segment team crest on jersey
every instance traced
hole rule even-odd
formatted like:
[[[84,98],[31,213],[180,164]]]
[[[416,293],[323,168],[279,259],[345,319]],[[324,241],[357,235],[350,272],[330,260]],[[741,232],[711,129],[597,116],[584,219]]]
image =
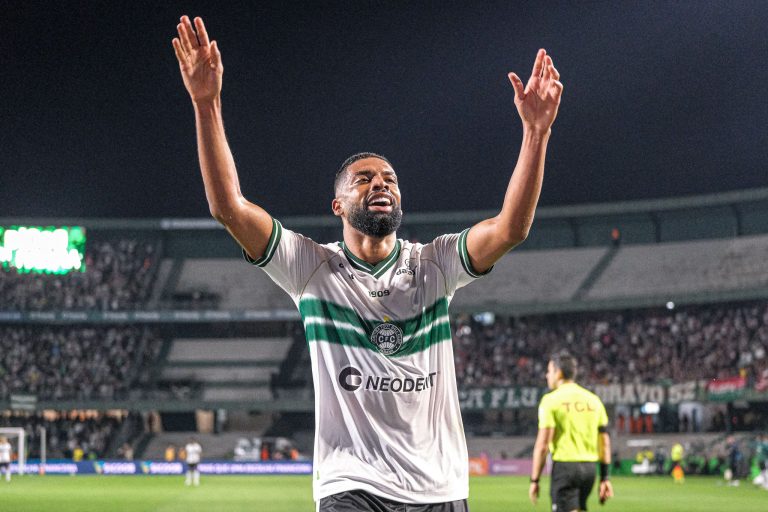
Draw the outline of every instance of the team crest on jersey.
[[[372,333],[370,338],[372,343],[377,346],[380,352],[385,355],[391,355],[397,352],[402,347],[403,341],[403,335],[401,329],[395,325],[390,323],[382,323],[375,328]]]

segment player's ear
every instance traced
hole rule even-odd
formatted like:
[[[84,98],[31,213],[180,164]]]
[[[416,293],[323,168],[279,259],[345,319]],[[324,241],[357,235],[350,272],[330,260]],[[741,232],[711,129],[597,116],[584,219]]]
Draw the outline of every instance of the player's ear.
[[[343,208],[341,202],[338,198],[334,198],[331,205],[333,213],[336,216],[341,216],[343,212]]]

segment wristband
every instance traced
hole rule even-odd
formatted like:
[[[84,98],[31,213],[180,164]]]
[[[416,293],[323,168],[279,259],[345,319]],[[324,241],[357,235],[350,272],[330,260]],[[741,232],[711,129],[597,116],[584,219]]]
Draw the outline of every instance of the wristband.
[[[538,484],[539,482],[539,478],[533,479],[535,478],[530,478],[530,483],[534,484]]]
[[[599,468],[600,480],[601,482],[609,480],[609,471],[610,465],[606,463],[600,463]]]

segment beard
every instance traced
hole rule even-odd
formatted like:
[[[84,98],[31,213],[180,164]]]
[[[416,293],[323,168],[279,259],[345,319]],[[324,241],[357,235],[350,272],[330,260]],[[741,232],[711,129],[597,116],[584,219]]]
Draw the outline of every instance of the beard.
[[[393,205],[391,212],[374,212],[362,207],[356,206],[351,209],[348,214],[347,219],[351,226],[366,235],[377,238],[382,238],[396,231],[400,226],[402,219],[402,211],[399,205]]]

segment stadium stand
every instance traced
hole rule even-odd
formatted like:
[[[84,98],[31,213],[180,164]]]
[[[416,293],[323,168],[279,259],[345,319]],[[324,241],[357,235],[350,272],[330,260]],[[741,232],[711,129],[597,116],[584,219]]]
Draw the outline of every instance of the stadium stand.
[[[459,387],[477,387],[543,384],[548,354],[557,348],[567,348],[580,359],[581,380],[588,384],[639,382],[651,383],[665,380],[680,382],[693,379],[710,379],[744,375],[753,383],[762,376],[768,365],[768,306],[764,303],[694,306],[673,310],[659,309],[585,314],[496,318],[490,325],[484,325],[465,315],[458,318],[454,325],[455,358]]]
[[[698,294],[704,292],[719,292],[737,289],[763,288],[768,286],[768,236],[750,236],[750,237],[628,246],[620,249],[611,263],[586,296],[590,298],[605,299],[634,296],[655,296],[689,294]]]
[[[36,274],[33,279],[29,275],[12,272],[0,272],[0,302],[3,310],[31,311],[58,310],[90,310],[111,311],[136,309],[144,306],[149,296],[155,271],[159,241],[151,239],[101,239],[97,238],[88,244],[85,257],[86,273],[76,272],[62,275],[48,274]]]
[[[206,401],[215,402],[250,401],[267,401],[273,399],[270,384],[272,375],[277,373],[293,341],[291,338],[235,338],[223,339],[201,338],[195,339],[183,338],[174,340],[160,377],[167,382],[181,382],[201,389],[201,398]]]
[[[764,291],[768,286],[768,235],[736,238],[632,245],[615,248],[603,247],[514,251],[500,260],[491,275],[479,284],[458,291],[452,304],[452,311],[546,312],[548,304],[553,312],[579,309],[579,300],[588,306],[591,301],[597,301],[598,309],[610,309],[612,300],[649,299],[657,304],[670,298],[697,297],[743,291]],[[290,310],[294,307],[290,299],[263,273],[236,259],[190,259],[184,261],[180,277],[169,295],[192,297],[196,294],[207,294],[217,297],[216,307],[226,310]],[[482,287],[482,293],[473,292],[478,287]]]
[[[85,400],[94,399],[110,400],[127,398],[131,387],[139,381],[142,372],[157,355],[160,344],[157,336],[150,328],[142,326],[91,326],[69,327],[45,326],[0,326],[0,400],[6,400],[14,393],[34,394],[38,399],[50,399],[54,400],[71,399]]]
[[[512,252],[499,261],[492,272],[492,277],[458,292],[452,304],[452,309],[460,311],[467,308],[474,310],[519,302],[528,303],[558,301],[568,301],[576,292],[591,270],[608,250],[607,248],[579,248],[571,249],[539,250]],[[482,286],[482,293],[478,294],[473,288]]]
[[[218,306],[222,309],[251,309],[258,310],[281,309],[290,309],[295,307],[289,297],[273,283],[265,273],[249,264],[242,259],[207,259],[186,259],[173,294],[178,294],[204,291],[220,298]]]

